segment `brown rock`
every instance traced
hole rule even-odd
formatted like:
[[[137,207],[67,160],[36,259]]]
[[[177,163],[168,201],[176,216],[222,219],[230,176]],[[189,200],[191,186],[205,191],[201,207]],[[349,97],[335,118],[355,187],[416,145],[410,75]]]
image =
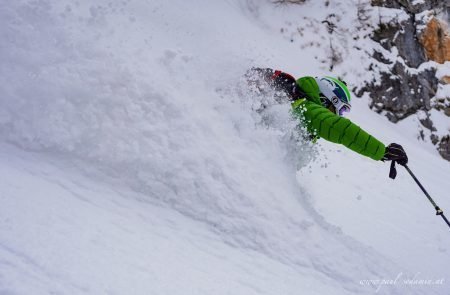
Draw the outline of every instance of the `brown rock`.
[[[450,76],[445,76],[441,78],[441,81],[445,84],[450,84]]]
[[[450,61],[450,33],[449,35],[448,27],[437,19],[433,17],[428,23],[425,30],[423,32],[420,40],[425,49],[426,54],[428,59],[435,61],[439,63],[443,63],[446,61]]]

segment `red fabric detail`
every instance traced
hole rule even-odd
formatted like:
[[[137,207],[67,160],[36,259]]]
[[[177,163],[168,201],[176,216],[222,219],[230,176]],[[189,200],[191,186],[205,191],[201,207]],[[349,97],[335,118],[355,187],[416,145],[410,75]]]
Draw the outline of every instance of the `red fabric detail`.
[[[281,74],[282,72],[278,70],[277,69],[271,77],[272,81],[273,80]]]
[[[281,71],[280,70],[276,70],[272,76],[271,77],[272,80],[275,80],[277,77],[282,76],[282,78],[294,80],[295,82],[295,78],[289,74]]]

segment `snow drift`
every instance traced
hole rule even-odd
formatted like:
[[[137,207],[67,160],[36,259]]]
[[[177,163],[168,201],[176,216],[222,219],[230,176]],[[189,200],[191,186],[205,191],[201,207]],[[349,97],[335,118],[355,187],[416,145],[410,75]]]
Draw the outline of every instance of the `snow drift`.
[[[240,76],[252,65],[285,66],[288,71],[299,51],[280,36],[266,15],[274,8],[269,4],[250,1],[96,1],[42,1],[7,2],[0,11],[0,127],[3,175],[1,216],[5,217],[0,236],[1,249],[0,286],[6,294],[86,293],[99,294],[242,294],[293,294],[304,291],[309,294],[349,294],[379,291],[388,294],[420,293],[425,287],[428,295],[442,291],[443,286],[366,286],[360,279],[394,278],[401,272],[411,276],[419,272],[438,278],[444,275],[444,264],[417,270],[422,258],[410,265],[387,254],[390,250],[385,241],[373,249],[366,245],[369,241],[352,228],[345,234],[346,221],[326,219],[314,202],[325,198],[344,215],[338,193],[331,197],[336,181],[321,178],[336,172],[336,165],[329,170],[310,166],[321,176],[296,175],[296,165],[290,161],[290,149],[298,150],[296,145],[285,139],[291,128],[286,105],[273,109],[276,115],[285,114],[282,129],[261,124],[262,118],[248,106],[255,100],[241,86]],[[352,154],[337,152],[325,144],[322,152],[350,164],[345,172],[360,164],[375,174],[385,170]],[[436,228],[433,250],[449,242],[444,228]],[[388,130],[391,125],[371,113],[375,121],[368,128]],[[303,68],[321,68],[318,61],[304,57]],[[346,219],[349,225],[362,217],[356,211]],[[449,259],[448,251],[442,250],[432,260]],[[308,189],[321,186],[329,192],[316,195]],[[346,191],[362,191],[349,180]],[[383,218],[377,208],[368,216]],[[376,190],[380,177],[368,182]],[[278,14],[292,16],[293,11],[277,10]],[[438,164],[443,173],[448,173],[448,164]],[[403,251],[395,246],[393,256]],[[309,9],[321,9],[319,3]],[[434,229],[440,223],[430,221]],[[403,203],[399,198],[393,206]]]

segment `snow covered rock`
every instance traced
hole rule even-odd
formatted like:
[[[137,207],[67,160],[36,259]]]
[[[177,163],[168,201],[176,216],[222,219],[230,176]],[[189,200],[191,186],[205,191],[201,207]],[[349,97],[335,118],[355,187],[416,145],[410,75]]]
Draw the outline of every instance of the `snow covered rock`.
[[[378,26],[374,31],[372,39],[380,45],[374,48],[373,55],[374,60],[369,69],[375,73],[372,80],[358,91],[359,96],[368,91],[371,98],[370,107],[376,111],[385,114],[390,121],[397,122],[415,114],[419,115],[418,119],[421,124],[418,129],[419,137],[425,140],[429,140],[438,147],[439,151],[447,150],[445,141],[441,141],[450,131],[445,127],[439,131],[437,126],[442,124],[436,121],[435,115],[431,115],[431,110],[436,109],[448,115],[448,86],[444,86],[449,69],[446,62],[450,60],[450,40],[445,23],[446,6],[445,1],[428,0],[418,1],[392,0],[374,0],[370,3],[378,9]],[[438,21],[437,15],[444,20]]]

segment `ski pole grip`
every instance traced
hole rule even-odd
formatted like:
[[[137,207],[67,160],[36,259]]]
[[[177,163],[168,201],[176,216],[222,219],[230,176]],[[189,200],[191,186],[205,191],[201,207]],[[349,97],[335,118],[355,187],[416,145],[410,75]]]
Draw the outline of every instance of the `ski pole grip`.
[[[397,172],[395,166],[395,161],[393,160],[392,159],[390,167],[389,176],[391,179],[395,179],[397,175]]]

